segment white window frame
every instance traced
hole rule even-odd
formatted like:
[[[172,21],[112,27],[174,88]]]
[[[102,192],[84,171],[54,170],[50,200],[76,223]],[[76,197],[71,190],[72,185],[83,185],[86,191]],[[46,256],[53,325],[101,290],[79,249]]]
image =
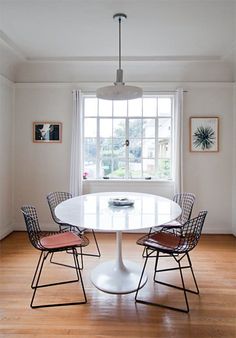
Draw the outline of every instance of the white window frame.
[[[96,158],[96,178],[91,178],[95,180],[100,180],[107,181],[102,177],[100,177],[100,162],[101,158],[100,153],[100,137],[99,133],[100,125],[100,120],[104,118],[109,119],[125,119],[126,131],[126,140],[130,138],[128,134],[129,130],[128,125],[130,120],[135,119],[155,119],[155,154],[154,158],[155,164],[155,170],[157,173],[158,167],[158,161],[160,157],[158,159],[158,139],[159,141],[158,132],[158,120],[165,118],[171,118],[171,131],[170,142],[171,146],[170,157],[170,161],[171,165],[170,170],[170,177],[162,179],[156,176],[152,176],[151,180],[160,181],[174,181],[173,172],[173,163],[174,155],[173,157],[174,145],[174,125],[175,117],[174,119],[175,110],[174,112],[175,102],[175,94],[160,94],[156,93],[149,95],[144,95],[143,98],[164,98],[168,97],[171,98],[171,116],[158,116],[158,103],[157,106],[157,114],[155,117],[149,116],[143,116],[143,107],[141,116],[131,117],[128,116],[128,103],[127,106],[127,116],[113,116],[114,111],[113,102],[112,105],[112,116],[98,116],[99,108],[99,98],[97,101],[97,116],[88,116],[88,118],[97,118],[97,138],[97,145],[96,149],[97,153]],[[126,149],[125,161],[126,165],[125,176],[121,178],[119,177],[109,177],[109,180],[127,180],[132,181],[145,180],[145,177],[139,177],[141,178],[133,177],[135,178],[129,177],[129,150],[127,146]],[[83,94],[83,124],[86,118],[84,115],[84,103],[85,99],[90,98],[96,98],[96,96],[91,94]],[[143,155],[141,158],[141,170],[143,174],[143,157]],[[141,142],[141,146],[143,150],[143,142],[144,138],[142,133]],[[83,160],[83,171],[87,170],[86,169]],[[85,139],[83,134],[83,143]]]

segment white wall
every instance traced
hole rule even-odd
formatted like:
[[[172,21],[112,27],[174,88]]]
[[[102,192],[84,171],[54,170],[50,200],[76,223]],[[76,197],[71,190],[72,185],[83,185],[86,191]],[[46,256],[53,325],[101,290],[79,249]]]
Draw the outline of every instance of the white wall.
[[[69,182],[70,142],[72,99],[71,91],[74,85],[16,84],[16,142],[15,147],[16,151],[15,166],[15,224],[17,229],[24,228],[22,218],[19,211],[20,206],[25,203],[33,203],[39,211],[40,220],[45,226],[51,223],[51,219],[46,202],[46,195],[49,191],[58,190],[68,190]],[[233,90],[231,84],[217,83],[205,83],[199,84],[185,83],[177,85],[189,91],[185,95],[184,116],[184,190],[196,193],[197,199],[194,213],[206,208],[209,212],[206,223],[205,232],[232,233],[231,211],[232,191],[232,139],[233,129],[232,125],[233,117]],[[199,154],[189,152],[189,116],[220,116],[220,152],[211,154],[207,153]],[[112,181],[106,182],[86,181],[84,193],[99,191],[112,190],[144,191],[172,197],[173,191],[171,184],[166,183],[156,184],[149,182],[137,183],[133,182],[116,184]],[[32,122],[39,120],[54,120],[63,122],[63,144],[33,144],[32,139]],[[173,90],[177,84],[159,84],[155,87],[158,91],[162,88]]]
[[[234,94],[234,103],[233,124],[233,143],[232,147],[233,151],[232,157],[233,155],[233,165],[232,169],[233,171],[232,192],[232,231],[235,236],[236,236],[236,174],[235,176],[236,170],[236,3],[235,1],[234,8],[234,19],[235,17],[234,24],[234,33],[235,39],[234,43],[233,56],[233,64],[234,84],[234,90],[233,88]]]
[[[234,4],[234,35],[233,58],[233,72],[234,78],[233,96],[234,105],[233,103],[234,108],[233,115],[233,141],[232,148],[233,164],[232,168],[233,172],[232,189],[232,231],[235,236],[236,236],[236,174],[235,176],[236,170],[236,1]]]
[[[13,107],[14,97],[14,87],[13,83],[9,81],[0,75],[0,239],[4,237],[8,234],[13,230],[12,214],[13,200],[13,176],[12,172],[13,166],[13,155],[14,147],[13,149],[14,126],[14,111]]]
[[[185,119],[184,152],[184,186],[186,191],[191,191],[195,193],[197,198],[195,210],[207,209],[209,213],[207,217],[205,230],[208,232],[225,233],[231,233],[232,229],[231,220],[232,167],[232,152],[233,130],[233,90],[232,85],[223,84],[216,85],[212,84],[207,86],[201,86],[198,88],[188,88],[189,92],[185,95],[184,110]],[[189,152],[189,116],[219,116],[219,152],[215,153],[199,153]]]
[[[19,51],[14,47],[0,39],[0,185],[0,239],[13,229],[25,229],[19,208],[26,203],[34,204],[38,209],[40,220],[46,227],[52,223],[45,197],[49,191],[60,190],[68,190],[69,186],[70,143],[72,100],[71,90],[77,88],[95,90],[101,80],[110,82],[114,81],[117,62],[92,60],[88,61],[48,62],[26,61]],[[236,150],[236,91],[236,87],[233,83],[236,79],[236,41],[235,41],[233,61],[234,68],[227,58],[211,60],[168,60],[124,61],[123,66],[126,80],[139,83],[147,89],[172,90],[180,86],[189,92],[185,94],[184,113],[185,122],[184,141],[184,189],[195,193],[197,197],[195,211],[205,208],[209,211],[204,232],[221,232],[225,233],[236,232]],[[189,139],[189,116],[220,116],[220,152],[213,154],[202,154],[190,153],[188,149]],[[90,192],[103,190],[126,190],[150,192],[172,197],[173,187],[170,183],[134,182],[123,183],[86,181],[84,192]],[[62,144],[33,144],[32,139],[32,121],[48,120],[61,121],[63,125],[63,137]],[[14,85],[5,78],[16,81],[16,96],[14,101]],[[164,82],[155,85],[157,79]],[[78,78],[82,86],[77,84]],[[45,84],[54,82],[59,84]],[[234,7],[236,15],[236,3]]]
[[[236,173],[235,175],[236,171],[236,83],[234,83],[234,90],[233,88],[234,94],[233,92],[234,98],[233,97],[234,102],[234,106],[233,125],[233,141],[232,148],[233,164],[232,169],[233,173],[232,178],[232,232],[236,237]],[[236,63],[236,58],[235,60],[235,65]]]
[[[68,191],[69,183],[70,143],[72,103],[72,94],[69,87],[53,86],[42,85],[42,86],[27,85],[16,87],[15,106],[16,121],[15,126],[16,130],[15,153],[15,189],[15,228],[18,229],[20,224],[20,228],[24,229],[22,216],[19,210],[23,204],[31,204],[36,206],[38,211],[40,220],[43,224],[52,223],[47,204],[46,203],[46,196],[51,190]],[[33,121],[59,121],[63,123],[62,132],[62,143],[53,143],[49,144],[37,143],[33,143],[32,128]]]

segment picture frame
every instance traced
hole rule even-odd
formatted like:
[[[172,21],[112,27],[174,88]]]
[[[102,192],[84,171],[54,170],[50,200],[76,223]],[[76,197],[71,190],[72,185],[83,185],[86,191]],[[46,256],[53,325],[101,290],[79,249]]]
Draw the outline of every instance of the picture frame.
[[[190,152],[219,152],[219,117],[202,117],[196,116],[198,117],[190,117],[190,128],[189,126],[190,134],[189,138],[190,140]]]
[[[47,121],[36,121],[34,122],[33,123],[33,142],[36,143],[61,143],[62,141],[62,124],[61,122]]]

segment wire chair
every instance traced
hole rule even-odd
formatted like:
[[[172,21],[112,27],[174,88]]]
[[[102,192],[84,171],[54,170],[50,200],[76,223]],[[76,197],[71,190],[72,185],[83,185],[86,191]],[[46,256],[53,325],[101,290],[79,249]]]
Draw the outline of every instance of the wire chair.
[[[168,227],[173,229],[173,231],[178,232],[179,228],[177,227],[181,226],[187,222],[191,217],[192,212],[195,200],[195,195],[192,193],[183,192],[185,193],[179,193],[174,195],[173,197],[173,201],[175,202],[181,207],[182,211],[181,215],[175,220],[164,224],[157,227],[151,228],[150,227],[148,235],[149,234],[151,234],[155,229],[169,226]],[[145,259],[145,247],[142,254],[142,255]]]
[[[89,242],[88,238],[83,235],[79,236],[72,231],[63,231],[63,230],[52,232],[41,231],[36,210],[34,206],[26,205],[21,208],[24,218],[29,239],[31,243],[37,250],[41,251],[31,284],[31,288],[34,290],[30,304],[31,308],[36,308],[68,305],[85,304],[87,300],[79,264],[78,257],[77,248],[81,248],[87,246]],[[74,265],[76,273],[76,279],[46,284],[39,284],[44,264],[49,255],[57,252],[61,252],[71,250],[73,255]],[[53,303],[34,305],[34,300],[38,289],[58,285],[79,282],[80,280],[83,296],[83,300],[64,303]]]
[[[60,229],[69,229],[75,231],[73,232],[78,232],[79,235],[84,234],[84,232],[88,230],[87,229],[77,226],[76,227],[69,224],[66,224],[61,221],[56,217],[55,213],[55,209],[58,204],[68,199],[72,198],[72,194],[68,192],[51,192],[47,195],[47,199],[53,220],[59,225]],[[96,247],[96,253],[85,253],[81,251],[79,254],[81,255],[81,260],[83,256],[91,256],[100,257],[101,255],[100,249],[98,243],[94,230],[92,229],[91,231],[93,236]]]
[[[189,220],[183,225],[181,227],[177,233],[172,231],[168,226],[163,228],[159,231],[141,237],[137,242],[138,245],[144,246],[146,252],[146,256],[137,290],[135,296],[135,301],[139,303],[161,306],[166,308],[185,312],[189,312],[189,306],[187,296],[187,291],[195,294],[199,294],[199,290],[193,270],[190,258],[189,253],[198,243],[207,213],[207,211],[201,211],[197,217]],[[156,258],[153,278],[154,282],[160,284],[180,290],[184,291],[185,308],[180,308],[143,300],[138,298],[139,291],[148,260],[151,256]],[[157,273],[171,271],[175,270],[179,270],[181,279],[182,287],[157,280]],[[165,269],[158,269],[159,257],[170,257],[170,255],[179,266]],[[182,271],[184,269],[190,269],[196,289],[197,291],[186,289]],[[188,265],[180,265],[185,257],[187,258]],[[164,255],[160,255],[161,252]]]
[[[195,196],[193,193],[189,193],[185,192],[183,193],[181,193],[174,195],[173,200],[175,202],[181,207],[182,211],[181,215],[176,219],[176,222],[180,223],[180,225],[185,224],[191,217],[192,212],[195,200]],[[171,226],[172,221],[171,222],[166,224],[169,224]]]

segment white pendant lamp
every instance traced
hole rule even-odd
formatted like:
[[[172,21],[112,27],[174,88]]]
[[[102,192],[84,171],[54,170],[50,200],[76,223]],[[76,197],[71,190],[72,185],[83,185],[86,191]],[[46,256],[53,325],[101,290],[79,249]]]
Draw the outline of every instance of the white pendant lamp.
[[[114,85],[104,87],[97,89],[96,94],[97,98],[103,99],[106,100],[129,100],[138,98],[142,97],[143,92],[141,88],[134,86],[127,86],[123,81],[123,70],[121,67],[121,21],[127,19],[127,18],[126,14],[120,13],[113,15],[113,19],[118,20],[119,26],[119,69],[117,69],[116,76],[116,82],[114,82]]]

